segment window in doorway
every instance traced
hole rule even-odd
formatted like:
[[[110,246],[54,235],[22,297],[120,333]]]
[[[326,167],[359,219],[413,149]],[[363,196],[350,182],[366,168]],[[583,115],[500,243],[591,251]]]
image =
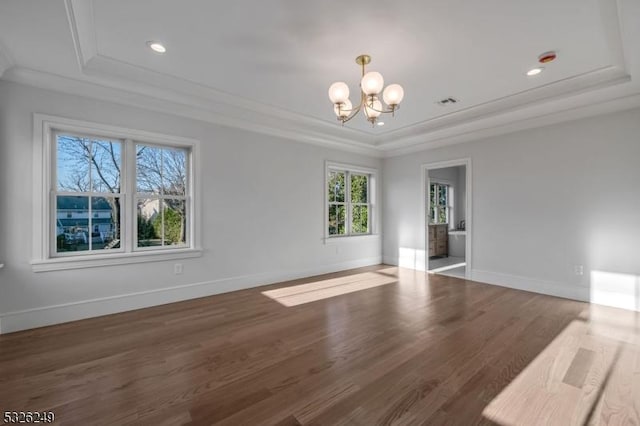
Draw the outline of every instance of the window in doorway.
[[[454,208],[452,204],[453,196],[453,189],[451,185],[437,182],[431,182],[430,186],[429,197],[430,198],[429,221],[432,224],[449,224],[453,223],[453,212]]]

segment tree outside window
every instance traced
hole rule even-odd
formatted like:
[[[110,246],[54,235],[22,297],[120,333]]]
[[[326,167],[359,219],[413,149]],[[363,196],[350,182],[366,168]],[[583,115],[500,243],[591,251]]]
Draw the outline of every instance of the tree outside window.
[[[327,176],[328,226],[328,236],[345,236],[371,233],[371,199],[370,195],[371,175],[347,170],[329,169]]]
[[[187,246],[189,197],[188,186],[188,164],[190,150],[186,148],[159,146],[138,143],[128,140],[92,137],[59,132],[54,134],[56,143],[55,156],[55,172],[56,182],[54,190],[55,210],[55,253],[61,255],[77,252],[90,253],[107,250],[122,250],[124,214],[123,209],[124,192],[122,188],[127,187],[123,181],[125,174],[122,170],[125,160],[135,162],[135,175],[129,178],[128,187],[135,188],[133,205],[137,212],[136,235],[126,237],[134,241],[133,246],[137,248],[150,247]],[[135,152],[135,158],[126,158],[126,152]]]

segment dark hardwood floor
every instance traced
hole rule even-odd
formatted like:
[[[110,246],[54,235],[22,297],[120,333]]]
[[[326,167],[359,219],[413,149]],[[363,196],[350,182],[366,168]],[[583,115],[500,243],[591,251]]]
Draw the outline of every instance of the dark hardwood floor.
[[[639,424],[640,364],[637,314],[577,302],[381,265],[135,311],[0,336],[0,410],[54,411],[57,424],[99,425],[260,424],[294,425],[455,424]]]

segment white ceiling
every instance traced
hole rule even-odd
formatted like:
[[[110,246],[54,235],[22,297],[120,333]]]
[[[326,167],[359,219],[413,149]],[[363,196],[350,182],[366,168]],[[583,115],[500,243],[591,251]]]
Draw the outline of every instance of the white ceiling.
[[[503,0],[396,1],[364,0],[311,2],[296,0],[214,2],[203,0],[175,1],[167,0],[4,0],[0,5],[0,71],[6,79],[73,90],[74,84],[99,84],[116,90],[139,93],[141,99],[170,100],[184,106],[183,114],[208,119],[268,133],[304,134],[306,141],[321,143],[324,138],[336,145],[385,150],[448,139],[492,126],[499,127],[546,114],[558,108],[563,111],[623,98],[640,93],[638,85],[631,77],[638,68],[639,39],[637,35],[640,14],[637,0],[547,0],[525,1]],[[380,71],[388,83],[399,82],[405,89],[405,99],[396,118],[385,118],[386,126],[373,128],[360,116],[341,128],[335,118],[326,92],[332,81],[346,80],[353,94],[357,89],[360,71],[353,58],[362,53],[372,54],[373,62],[368,69]],[[527,78],[524,73],[536,64],[538,54],[548,50],[558,51],[558,59],[536,78]],[[154,54],[145,44],[148,40],[161,40],[169,51],[164,55]],[[462,102],[449,108],[437,105],[435,101],[452,95]],[[477,129],[468,126],[483,120],[486,124]]]

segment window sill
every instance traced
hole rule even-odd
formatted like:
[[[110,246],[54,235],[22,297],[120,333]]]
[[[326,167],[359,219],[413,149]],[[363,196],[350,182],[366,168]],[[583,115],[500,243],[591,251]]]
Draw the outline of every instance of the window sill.
[[[361,242],[371,240],[375,240],[379,239],[380,235],[378,234],[365,234],[361,235],[342,236],[326,237],[324,239],[324,244],[330,244],[346,242]]]
[[[98,267],[111,266],[130,264],[173,260],[180,259],[200,257],[202,254],[202,249],[172,249],[159,252],[144,252],[122,253],[103,255],[92,255],[57,258],[53,258],[41,260],[33,260],[31,263],[33,272],[44,272]]]

